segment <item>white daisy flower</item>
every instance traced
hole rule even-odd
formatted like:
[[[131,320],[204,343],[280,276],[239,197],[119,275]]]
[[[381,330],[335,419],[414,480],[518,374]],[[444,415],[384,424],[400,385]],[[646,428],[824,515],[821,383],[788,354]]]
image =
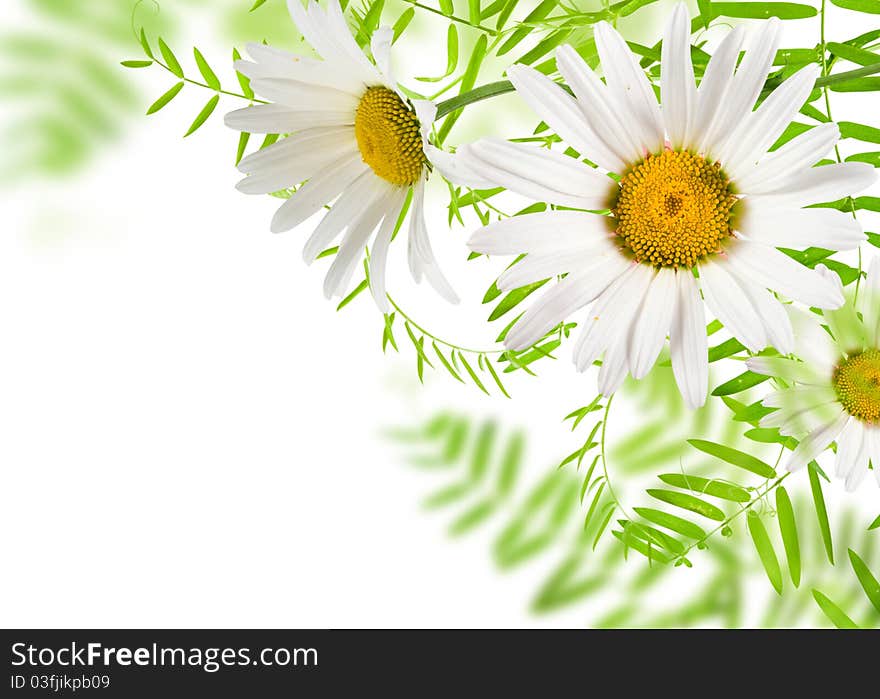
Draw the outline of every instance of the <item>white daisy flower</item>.
[[[583,372],[604,354],[598,385],[605,395],[615,392],[629,371],[636,379],[647,375],[669,335],[674,375],[689,406],[703,405],[707,392],[708,360],[703,303],[751,351],[773,345],[784,353],[792,350],[792,329],[781,302],[768,289],[813,307],[836,308],[844,302],[837,287],[780,251],[775,246],[821,246],[837,250],[856,248],[865,237],[857,222],[842,212],[827,208],[805,209],[804,205],[843,197],[870,185],[876,175],[869,164],[848,163],[812,168],[840,138],[834,123],[818,125],[774,151],[767,152],[809,97],[820,68],[808,65],[779,86],[753,111],[776,55],[780,26],[777,20],[764,21],[737,68],[744,32],[737,26],[715,51],[697,88],[690,56],[690,20],[684,4],[675,7],[662,42],[660,104],[648,79],[622,37],[605,21],[595,25],[595,41],[605,76],[604,84],[570,45],[557,49],[557,67],[574,95],[531,67],[515,64],[506,71],[517,92],[564,141],[599,166],[597,170],[570,156],[529,145],[488,138],[459,148],[457,154],[434,161],[448,178],[472,187],[502,186],[516,193],[564,208],[508,218],[477,231],[468,243],[473,250],[487,254],[528,255],[497,280],[502,291],[564,273],[568,275],[528,309],[505,338],[512,350],[525,349],[579,308],[592,304],[573,354],[577,368]]]
[[[456,303],[458,298],[437,266],[425,223],[424,190],[430,168],[427,154],[432,151],[427,135],[437,109],[430,101],[409,101],[398,87],[391,70],[390,51],[393,31],[385,26],[373,35],[371,45],[375,65],[365,56],[353,38],[337,0],[330,0],[325,11],[315,1],[287,0],[294,23],[323,60],[311,59],[258,43],[246,46],[253,61],[237,61],[235,68],[249,78],[254,91],[273,103],[239,109],[226,115],[226,125],[241,132],[286,134],[284,139],[243,159],[238,168],[248,176],[236,185],[241,192],[263,195],[306,182],[277,210],[270,227],[274,233],[292,229],[332,203],[304,247],[303,256],[309,264],[342,235],[337,253],[324,281],[325,296],[343,296],[375,230],[369,264],[372,294],[383,313],[390,311],[385,291],[385,271],[388,249],[407,196],[412,191],[408,236],[408,257],[411,273],[418,282],[424,277],[445,299]]]
[[[763,402],[765,406],[779,408],[761,419],[763,427],[779,427],[781,434],[802,438],[786,465],[789,470],[801,468],[815,458],[833,442],[837,441],[836,476],[844,478],[847,490],[856,489],[868,472],[870,462],[880,485],[880,258],[874,258],[855,304],[851,297],[842,308],[834,312],[825,311],[821,318],[802,312],[794,315],[796,342],[795,352],[803,361],[780,357],[755,357],[747,360],[748,367],[755,372],[780,378],[791,385],[767,396]],[[817,270],[841,289],[839,276],[821,266]]]

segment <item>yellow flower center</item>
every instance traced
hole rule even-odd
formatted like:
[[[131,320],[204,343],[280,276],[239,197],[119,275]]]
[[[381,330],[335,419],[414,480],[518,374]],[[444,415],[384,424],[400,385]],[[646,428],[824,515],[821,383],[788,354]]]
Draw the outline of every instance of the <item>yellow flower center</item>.
[[[649,155],[645,160],[631,168],[621,179],[616,201],[611,209],[616,219],[616,233],[636,260],[658,267],[673,266],[693,267],[700,259],[719,251],[723,242],[731,233],[730,223],[732,207],[737,200],[719,166],[689,152],[666,150],[658,155]]]
[[[421,175],[426,159],[424,155],[419,123],[415,113],[395,92],[385,87],[375,86],[367,89],[357,107],[355,121],[355,132],[358,145],[363,161],[370,166],[376,175],[395,185],[410,186],[416,183]]]
[[[863,422],[872,423],[880,423],[880,349],[869,349],[859,354],[845,359],[835,370],[833,377],[833,385],[841,404],[848,413]]]

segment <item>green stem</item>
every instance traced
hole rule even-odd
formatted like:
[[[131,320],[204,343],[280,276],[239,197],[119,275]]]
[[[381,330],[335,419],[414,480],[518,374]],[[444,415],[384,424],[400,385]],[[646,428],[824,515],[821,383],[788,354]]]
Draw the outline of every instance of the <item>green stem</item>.
[[[405,2],[417,8],[440,16],[450,21],[465,25],[482,32],[496,37],[500,32],[494,29],[489,28],[479,24],[475,24],[466,19],[452,15],[448,15],[438,9],[423,4],[414,0],[402,0]]]
[[[618,510],[627,518],[632,520],[627,513],[623,505],[614,490],[607,468],[605,443],[606,429],[612,401],[614,396],[612,395],[607,400],[603,417],[600,440],[600,456],[602,464],[605,481],[608,491]]]
[[[451,112],[477,102],[514,91],[512,83],[507,80],[503,80],[486,84],[441,102],[437,106],[437,114],[435,118],[439,119]],[[880,73],[880,62],[832,75],[824,74],[817,79],[815,86],[825,89],[833,85],[857,78]],[[781,83],[781,79],[775,78],[767,81],[762,92],[769,93]]]

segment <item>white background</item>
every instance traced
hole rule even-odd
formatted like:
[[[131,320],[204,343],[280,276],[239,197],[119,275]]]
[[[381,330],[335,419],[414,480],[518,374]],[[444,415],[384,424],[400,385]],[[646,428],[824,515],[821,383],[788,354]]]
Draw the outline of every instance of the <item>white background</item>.
[[[278,200],[246,197],[232,188],[239,176],[231,162],[236,140],[217,115],[198,134],[181,142],[180,136],[207,96],[189,88],[159,115],[136,118],[123,142],[104,152],[88,172],[72,180],[18,184],[1,192],[4,225],[0,243],[0,325],[3,335],[0,371],[0,539],[4,573],[0,578],[0,623],[7,627],[73,626],[107,627],[574,626],[585,624],[583,606],[536,618],[527,605],[548,567],[501,575],[490,562],[488,533],[457,541],[446,534],[444,514],[424,512],[420,499],[439,482],[407,467],[399,450],[381,435],[386,427],[417,423],[440,409],[498,416],[505,424],[529,428],[529,470],[535,479],[580,443],[561,423],[562,416],[594,396],[595,375],[575,375],[566,352],[537,379],[511,380],[515,400],[487,397],[436,372],[419,388],[411,348],[391,356],[381,353],[381,319],[366,294],[341,313],[321,295],[322,262],[306,268],[299,253],[309,227],[274,237],[267,227]],[[431,230],[445,269],[465,298],[461,308],[451,308],[408,282],[401,244],[390,259],[390,289],[432,331],[466,345],[488,348],[499,327],[485,328],[481,294],[504,261],[465,263],[463,243],[471,227],[446,230],[442,185],[433,183]],[[444,27],[428,23],[409,39],[418,46],[401,77],[438,72],[425,42],[436,41]],[[211,44],[210,28],[195,15],[182,45],[199,44],[219,67],[229,47]],[[507,134],[530,121],[513,97],[495,102],[496,129]],[[168,75],[152,69],[124,74],[153,96],[172,85]],[[792,25],[786,46],[815,44],[819,18]],[[859,32],[857,19],[836,12],[829,39],[845,39]],[[638,425],[638,414],[623,403],[613,428],[620,435]],[[686,596],[690,571],[681,571],[667,595]],[[4,10],[4,18],[26,26],[32,16],[20,7]],[[877,485],[871,480],[858,496],[876,511]],[[473,110],[478,124],[486,122],[487,106]],[[457,130],[452,144],[477,135]],[[833,484],[832,501],[843,497],[841,484]],[[220,102],[223,111],[240,106],[231,99]]]

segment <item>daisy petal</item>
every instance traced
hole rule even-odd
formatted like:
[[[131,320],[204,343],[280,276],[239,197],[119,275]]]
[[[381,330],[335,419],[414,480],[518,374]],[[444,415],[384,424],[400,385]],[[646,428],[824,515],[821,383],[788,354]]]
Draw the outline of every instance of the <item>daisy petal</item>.
[[[547,254],[567,250],[587,250],[600,246],[610,247],[609,222],[607,217],[579,211],[558,211],[554,210],[511,217],[488,225],[473,234],[467,244],[471,250],[485,254],[510,255],[525,253]]]
[[[670,333],[670,348],[673,372],[677,383],[687,405],[692,409],[700,408],[705,402],[708,390],[708,354],[706,328],[704,310],[697,283],[688,269],[676,272],[678,295]]]
[[[725,37],[709,61],[703,78],[697,91],[697,101],[694,119],[693,132],[690,144],[695,151],[705,151],[705,144],[711,142],[716,132],[714,124],[722,119],[726,103],[726,96],[731,86],[734,72],[743,40],[744,28],[740,25],[733,28]]]
[[[424,149],[425,155],[438,172],[451,183],[473,189],[490,189],[495,187],[496,183],[480,176],[468,165],[467,161],[458,155],[446,152],[431,145],[426,145]]]
[[[727,252],[728,262],[739,274],[766,288],[770,288],[794,300],[810,306],[822,308],[838,308],[844,303],[843,296],[837,288],[816,272],[799,263],[775,248],[740,239],[736,244],[729,247]]]
[[[370,254],[369,264],[370,274],[370,291],[380,311],[386,315],[392,311],[386,293],[386,272],[388,252],[396,222],[400,214],[401,208],[406,197],[406,190],[402,189],[396,193],[396,197],[389,202],[387,213],[380,226]]]
[[[751,357],[746,360],[746,364],[749,370],[755,373],[780,378],[787,381],[810,385],[821,385],[827,382],[827,377],[823,377],[811,364],[781,357],[765,357]]]
[[[605,209],[614,186],[613,180],[571,157],[535,146],[508,142],[498,139],[483,139],[458,149],[457,156],[465,159],[467,166],[480,177],[532,199],[560,205],[593,210]]]
[[[773,207],[747,198],[738,222],[737,229],[750,240],[774,247],[787,247],[799,249],[814,246],[837,250],[854,250],[867,239],[858,221],[850,214],[829,208],[798,209]]]
[[[288,133],[311,128],[354,125],[354,111],[338,111],[318,110],[304,111],[280,104],[261,104],[240,109],[227,113],[224,120],[227,127],[235,130],[253,133]]]
[[[851,418],[841,432],[837,439],[837,447],[835,474],[838,478],[846,478],[849,474],[858,464],[860,456],[863,452],[863,427],[859,420]]]
[[[287,107],[294,111],[315,111],[315,107],[319,107],[320,111],[339,112],[350,112],[349,121],[353,125],[359,98],[346,92],[327,87],[285,78],[271,77],[251,80],[251,86],[256,93],[271,101]]]
[[[874,167],[867,163],[853,162],[845,162],[809,168],[781,182],[777,188],[749,199],[771,207],[793,206],[800,207],[819,202],[833,201],[842,197],[854,194],[870,186],[877,178]]]
[[[502,291],[508,291],[558,275],[570,272],[605,264],[605,259],[602,254],[594,255],[589,251],[576,249],[574,250],[564,250],[543,254],[529,254],[523,259],[510,267],[497,278],[496,287]]]
[[[788,471],[794,471],[804,467],[813,460],[835,440],[842,430],[849,419],[849,415],[842,409],[838,409],[837,414],[834,419],[812,432],[800,442],[790,457],[786,467]]]
[[[658,271],[646,295],[644,303],[635,318],[629,352],[629,370],[634,379],[640,379],[647,375],[654,364],[663,347],[671,326],[675,308],[678,288],[676,277],[677,272],[670,268],[663,268]]]
[[[688,143],[696,106],[696,89],[690,50],[690,20],[686,4],[678,3],[675,7],[666,29],[661,50],[661,94],[663,121],[673,148],[679,148]]]
[[[756,321],[756,311],[743,290],[721,263],[710,261],[699,266],[701,287],[708,307],[734,337],[741,341],[751,352],[758,352],[768,345],[763,325]]]
[[[449,302],[455,304],[459,303],[459,297],[441,271],[436,262],[427,229],[424,208],[424,180],[414,188],[408,245],[408,258],[412,275],[418,283],[423,275],[439,295]]]
[[[795,343],[792,325],[783,305],[777,298],[766,289],[738,275],[733,268],[727,269],[746,295],[755,310],[757,319],[763,325],[769,345],[774,346],[781,354],[788,354],[794,351]]]

